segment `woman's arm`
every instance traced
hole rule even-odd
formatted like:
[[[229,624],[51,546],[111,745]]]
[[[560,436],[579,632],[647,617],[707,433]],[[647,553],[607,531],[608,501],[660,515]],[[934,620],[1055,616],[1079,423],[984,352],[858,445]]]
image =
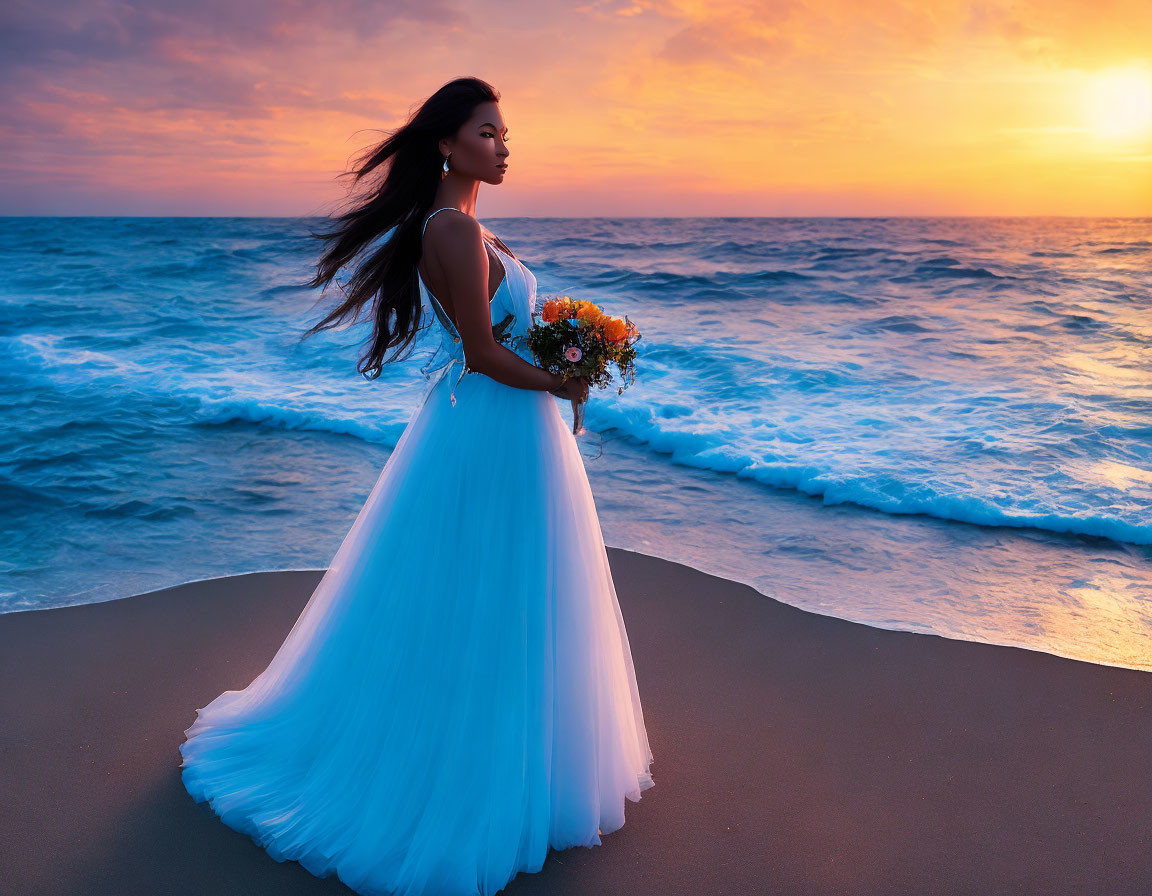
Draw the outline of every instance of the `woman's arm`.
[[[442,221],[434,231],[436,219],[429,223],[428,246],[434,256],[451,259],[451,263],[439,266],[447,283],[468,367],[504,384],[520,388],[551,391],[560,389],[564,382],[563,377],[531,363],[496,341],[492,333],[491,310],[488,297],[489,260],[478,221],[467,214],[438,216]]]

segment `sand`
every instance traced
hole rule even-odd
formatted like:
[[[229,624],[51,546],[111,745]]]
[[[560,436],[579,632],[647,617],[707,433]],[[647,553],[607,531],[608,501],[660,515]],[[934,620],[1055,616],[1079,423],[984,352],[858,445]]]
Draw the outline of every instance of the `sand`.
[[[608,552],[631,641],[652,749],[655,786],[627,808],[627,823],[597,847],[552,852],[540,874],[520,875],[502,892],[510,894],[932,894],[1152,894],[1152,674],[1065,659],[1032,651],[882,630],[794,609],[740,585],[656,558],[612,548]],[[224,690],[243,688],[267,664],[320,579],[322,570],[251,574],[199,582],[106,603],[0,615],[2,762],[0,766],[0,892],[16,894],[275,894],[350,893],[336,878],[318,880],[294,862],[279,863],[190,798],[180,782],[178,746],[197,709]]]

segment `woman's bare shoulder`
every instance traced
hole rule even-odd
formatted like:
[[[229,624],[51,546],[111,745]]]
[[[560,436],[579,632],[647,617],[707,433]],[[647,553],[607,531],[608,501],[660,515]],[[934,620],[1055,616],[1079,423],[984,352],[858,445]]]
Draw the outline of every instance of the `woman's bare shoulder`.
[[[447,233],[451,235],[483,233],[483,226],[471,215],[449,207],[439,213],[435,213],[426,220],[425,227],[425,233]]]
[[[476,244],[483,239],[483,228],[474,217],[454,209],[450,209],[443,213],[434,215],[427,223],[423,236],[423,245],[426,249],[431,247],[437,256],[449,257],[460,250]]]

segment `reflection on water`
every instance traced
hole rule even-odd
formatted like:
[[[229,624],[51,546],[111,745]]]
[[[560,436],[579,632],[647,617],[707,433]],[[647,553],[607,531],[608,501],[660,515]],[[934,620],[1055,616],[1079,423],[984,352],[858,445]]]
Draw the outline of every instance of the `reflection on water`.
[[[875,625],[1020,646],[1145,669],[1152,655],[1148,551],[1152,550],[1152,316],[1152,221],[1127,219],[723,219],[513,219],[486,221],[535,273],[541,292],[584,296],[641,325],[637,380],[624,394],[593,393],[585,425],[605,437],[604,455],[587,463],[608,543],[682,561],[805,608]],[[296,338],[318,315],[315,293],[297,286],[312,272],[315,221],[284,219],[0,219],[5,285],[0,297],[0,611],[110,599],[195,578],[258,569],[323,567],[329,562],[414,408],[427,338],[413,357],[369,383],[354,372],[366,330],[329,332],[300,345]]]

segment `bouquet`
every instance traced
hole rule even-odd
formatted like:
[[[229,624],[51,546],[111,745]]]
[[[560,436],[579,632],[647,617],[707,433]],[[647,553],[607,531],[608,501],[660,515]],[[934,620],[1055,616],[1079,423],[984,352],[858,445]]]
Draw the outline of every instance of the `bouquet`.
[[[525,335],[525,341],[540,365],[552,372],[567,376],[585,377],[591,386],[604,389],[613,379],[607,368],[610,362],[617,366],[621,377],[620,395],[634,380],[636,351],[633,346],[641,337],[639,330],[626,316],[622,319],[605,314],[601,308],[590,301],[574,300],[568,296],[559,296],[543,302],[540,323],[534,322]],[[585,432],[583,425],[585,401],[572,398],[573,420],[573,434],[579,435]]]

